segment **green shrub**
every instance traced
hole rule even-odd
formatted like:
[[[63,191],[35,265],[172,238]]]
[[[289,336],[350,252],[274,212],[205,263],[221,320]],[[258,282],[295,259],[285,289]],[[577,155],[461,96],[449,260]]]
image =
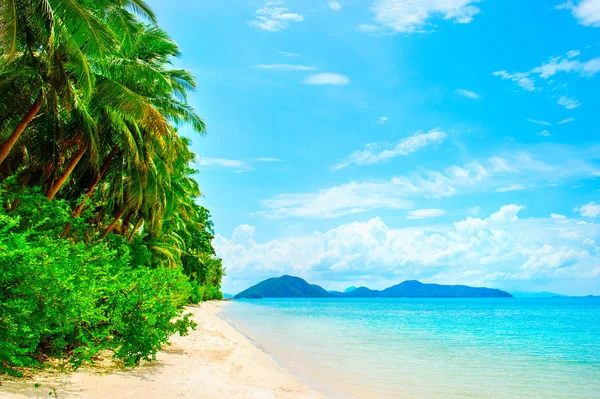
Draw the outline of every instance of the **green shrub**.
[[[182,315],[182,307],[191,295],[191,286],[181,268],[152,267],[132,267],[129,246],[112,247],[107,244],[60,239],[58,234],[70,214],[61,210],[64,206],[58,202],[41,201],[39,206],[45,208],[43,213],[34,214],[27,205],[27,198],[23,198],[22,212],[10,213],[0,210],[0,372],[18,373],[17,368],[39,366],[48,357],[65,357],[74,367],[91,360],[101,350],[112,350],[116,358],[123,360],[125,364],[132,365],[143,359],[151,359],[171,335],[178,332],[184,334],[193,324],[189,315]],[[21,223],[23,213],[28,217],[28,226]]]
[[[202,285],[195,281],[190,281],[191,287],[190,302],[196,304],[204,301],[215,300],[222,300],[223,296],[220,287],[216,286],[206,285]]]

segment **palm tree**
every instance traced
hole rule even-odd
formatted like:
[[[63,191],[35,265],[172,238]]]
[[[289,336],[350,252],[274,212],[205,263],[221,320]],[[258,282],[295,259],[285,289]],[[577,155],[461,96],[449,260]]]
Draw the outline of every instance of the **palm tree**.
[[[0,4],[0,51],[2,55],[2,64],[0,68],[0,81],[15,85],[31,95],[28,109],[13,128],[12,132],[0,146],[0,165],[4,162],[22,134],[44,105],[48,107],[62,106],[68,108],[75,106],[91,94],[93,84],[89,60],[94,57],[99,57],[111,47],[114,37],[109,27],[98,18],[98,7],[102,2],[95,1],[41,0],[36,2],[25,0],[2,0]],[[22,79],[25,74],[29,75],[29,79]]]
[[[112,232],[120,232],[130,241],[138,234],[147,238],[158,258],[173,265],[186,253],[188,232],[198,228],[198,207],[193,200],[201,194],[190,167],[195,155],[189,150],[189,142],[178,135],[177,127],[187,123],[197,132],[205,132],[205,124],[186,100],[188,93],[196,88],[193,76],[187,71],[173,68],[170,61],[180,54],[179,49],[164,31],[156,26],[153,11],[141,0],[0,0],[0,99],[11,97],[13,102],[0,102],[0,179],[18,171],[24,184],[44,186],[47,199],[61,198],[73,201],[72,219],[80,218],[87,204],[93,203],[90,223],[96,227],[86,233],[91,238],[104,239]],[[68,236],[74,224],[68,223],[61,236]]]

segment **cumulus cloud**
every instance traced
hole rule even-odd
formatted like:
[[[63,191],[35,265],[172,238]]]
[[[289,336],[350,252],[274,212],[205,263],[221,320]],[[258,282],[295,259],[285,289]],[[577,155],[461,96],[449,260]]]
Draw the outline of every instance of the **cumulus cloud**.
[[[539,134],[537,135],[545,137],[550,137],[551,135],[551,133],[547,130],[543,130],[537,133]]]
[[[312,71],[316,69],[315,67],[303,65],[293,64],[261,64],[257,65],[254,65],[254,68],[257,69],[277,71]]]
[[[341,225],[328,231],[258,242],[254,237],[255,231],[251,226],[243,225],[237,228],[229,239],[218,234],[214,242],[217,250],[229,272],[224,283],[241,289],[264,278],[284,274],[296,274],[318,283],[333,282],[343,280],[368,281],[373,285],[384,287],[403,280],[414,278],[442,283],[464,283],[474,285],[502,286],[508,281],[526,281],[588,278],[600,262],[598,250],[590,243],[599,238],[600,226],[593,223],[580,223],[578,219],[556,218],[521,218],[525,207],[510,203],[485,218],[469,217],[454,223],[421,228],[392,228],[377,217],[364,222],[355,222]]]
[[[579,206],[574,209],[575,211],[580,212],[581,216],[585,217],[594,218],[598,217],[600,214],[600,204],[599,204],[595,202],[590,202],[586,204]]]
[[[329,1],[328,4],[330,9],[334,11],[339,11],[342,9],[342,5],[337,1]]]
[[[290,12],[287,8],[281,6],[283,2],[281,1],[267,1],[264,6],[256,11],[256,15],[254,20],[248,21],[249,25],[257,29],[269,32],[276,32],[288,28],[292,22],[302,22],[304,19],[302,15]]]
[[[463,89],[459,89],[455,91],[455,92],[460,95],[468,98],[478,100],[482,98],[482,96],[475,92]]]
[[[419,132],[407,137],[392,145],[380,143],[373,143],[367,144],[363,150],[359,150],[352,153],[342,161],[333,167],[334,170],[338,170],[354,164],[357,165],[367,165],[379,163],[389,160],[398,156],[405,156],[432,145],[442,143],[447,136],[445,132],[437,129],[433,129],[426,133]]]
[[[346,76],[341,74],[335,73],[321,73],[315,74],[309,76],[305,81],[306,84],[313,85],[346,85],[350,83],[350,79]]]
[[[572,14],[578,21],[581,25],[593,27],[600,27],[600,0],[582,0],[574,2],[569,1],[556,7],[558,9],[567,9],[571,10]]]
[[[375,21],[379,27],[395,33],[414,33],[427,31],[432,26],[431,21],[437,19],[449,20],[461,24],[467,24],[471,22],[475,16],[481,12],[480,8],[476,6],[479,0],[446,0],[442,1],[436,0],[376,0],[370,9],[374,14]]]

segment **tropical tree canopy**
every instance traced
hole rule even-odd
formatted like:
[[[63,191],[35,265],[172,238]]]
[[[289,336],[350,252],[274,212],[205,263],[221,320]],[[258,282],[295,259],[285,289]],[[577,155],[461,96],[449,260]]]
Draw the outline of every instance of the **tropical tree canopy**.
[[[156,16],[144,0],[0,0],[0,230],[3,236],[0,247],[0,321],[0,342],[6,342],[8,349],[0,347],[0,369],[34,363],[23,360],[36,358],[49,348],[48,340],[59,346],[51,354],[81,359],[64,348],[85,347],[86,357],[102,346],[89,336],[80,342],[74,337],[37,336],[24,343],[9,331],[35,330],[35,326],[23,326],[45,312],[33,285],[27,289],[27,275],[14,270],[32,270],[45,284],[58,283],[47,275],[66,260],[56,258],[57,253],[84,252],[61,270],[84,270],[87,278],[93,280],[95,273],[123,275],[122,284],[134,284],[119,290],[137,289],[135,274],[151,280],[165,268],[177,284],[154,288],[157,297],[176,299],[173,308],[165,307],[163,337],[150,345],[151,350],[142,350],[127,340],[107,345],[128,361],[137,361],[152,354],[174,329],[167,327],[185,302],[219,298],[223,267],[212,246],[213,232],[209,212],[197,203],[202,193],[193,177],[194,154],[190,148],[190,140],[179,135],[177,130],[186,124],[197,134],[205,134],[205,123],[188,102],[188,94],[196,88],[194,77],[187,71],[173,67],[172,60],[180,55],[179,47],[157,24]],[[98,287],[98,297],[90,302],[100,318],[112,315],[102,302],[108,291],[120,296],[115,287]],[[11,317],[10,302],[32,301],[31,314]],[[95,268],[85,269],[85,265],[95,262],[83,255],[102,252],[104,261]],[[72,290],[90,290],[86,278]],[[49,245],[62,249],[52,254],[39,250]],[[64,321],[76,331],[83,320]],[[106,266],[118,256],[121,267]],[[148,268],[148,274],[140,273],[138,268]],[[62,295],[58,289],[48,291]]]

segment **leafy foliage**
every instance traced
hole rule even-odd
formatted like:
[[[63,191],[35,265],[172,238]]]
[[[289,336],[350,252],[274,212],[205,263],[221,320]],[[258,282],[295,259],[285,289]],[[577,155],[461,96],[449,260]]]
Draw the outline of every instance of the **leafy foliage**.
[[[171,59],[180,55],[179,48],[156,23],[155,15],[143,0],[0,0],[0,372],[42,364],[47,357],[66,357],[74,367],[91,360],[101,350],[109,349],[129,366],[151,358],[172,333],[183,333],[194,324],[182,311],[183,304],[221,298],[220,285],[225,271],[211,244],[213,233],[209,211],[195,203],[201,194],[192,166],[195,156],[190,149],[190,141],[176,132],[185,123],[198,133],[205,133],[205,124],[187,101],[188,92],[197,88],[192,74],[171,67]]]
[[[65,354],[74,366],[90,360],[101,350],[113,349],[116,357],[128,364],[134,364],[143,359],[151,359],[170,334],[177,332],[183,333],[193,325],[188,315],[182,317],[182,308],[191,293],[191,286],[181,269],[136,267],[136,258],[126,243],[117,246],[106,243],[96,244],[59,239],[56,222],[67,222],[71,215],[65,203],[46,201],[40,194],[26,196],[17,213],[0,212],[0,219],[0,339],[0,371],[10,371],[12,367],[36,366],[47,356],[61,357]],[[30,216],[27,223],[23,223],[24,217]],[[35,204],[42,204],[42,214],[40,210]]]

